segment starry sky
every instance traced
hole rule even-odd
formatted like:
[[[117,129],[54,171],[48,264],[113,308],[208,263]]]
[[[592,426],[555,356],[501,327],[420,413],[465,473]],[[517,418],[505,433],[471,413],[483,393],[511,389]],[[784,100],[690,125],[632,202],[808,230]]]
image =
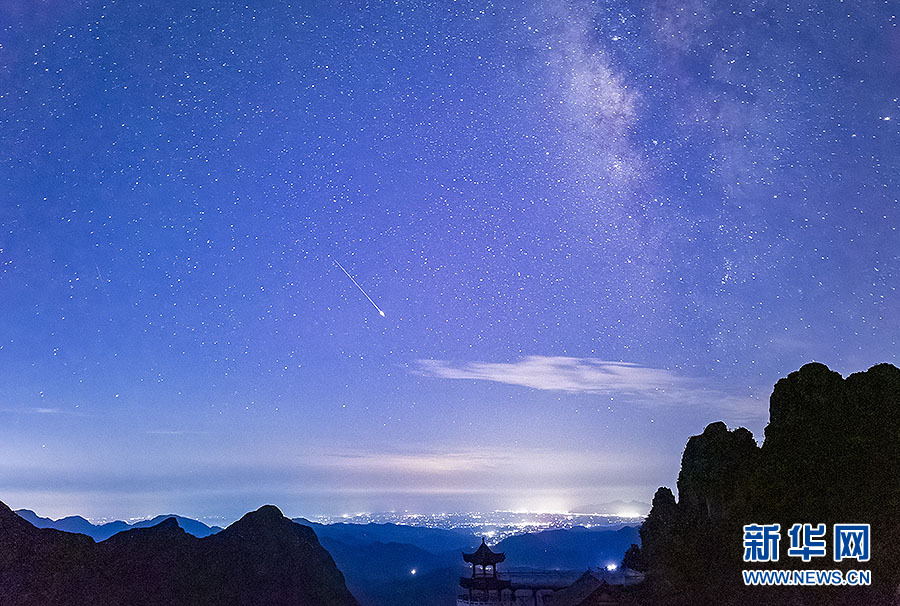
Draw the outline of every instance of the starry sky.
[[[844,375],[898,359],[900,303],[900,26],[891,2],[541,1],[252,2],[41,1],[1,3],[0,17],[0,501],[53,516],[130,517],[168,512],[231,518],[269,501],[292,515],[401,509],[429,512],[496,509],[565,510],[620,498],[649,501],[658,485],[674,486],[685,440],[716,419],[748,427],[761,440],[772,384],[807,361],[820,360]]]

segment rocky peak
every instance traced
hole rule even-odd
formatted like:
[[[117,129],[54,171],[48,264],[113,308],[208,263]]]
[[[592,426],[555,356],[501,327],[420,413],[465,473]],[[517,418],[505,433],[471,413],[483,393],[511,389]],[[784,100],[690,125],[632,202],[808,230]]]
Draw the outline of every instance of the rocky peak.
[[[100,604],[125,604],[141,606],[175,606],[252,604],[256,606],[358,606],[329,553],[320,546],[312,530],[286,519],[277,508],[270,505],[248,514],[223,532],[202,539],[187,534],[171,516],[152,527],[127,530],[97,544],[88,536],[47,529],[37,529],[0,503],[0,585],[5,592],[0,601],[21,606]]]
[[[679,506],[683,515],[705,518],[723,518],[735,506],[745,504],[740,494],[755,466],[759,449],[750,432],[745,427],[729,431],[724,423],[716,422],[708,425],[702,434],[690,438],[683,453],[681,470],[678,478]]]

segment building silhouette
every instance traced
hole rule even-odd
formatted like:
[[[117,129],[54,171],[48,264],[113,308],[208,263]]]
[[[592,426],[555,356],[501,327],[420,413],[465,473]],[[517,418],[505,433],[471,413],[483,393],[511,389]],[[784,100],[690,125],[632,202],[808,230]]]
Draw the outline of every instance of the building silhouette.
[[[472,566],[471,576],[460,577],[459,584],[462,590],[457,599],[457,606],[602,606],[624,604],[637,605],[636,595],[628,589],[643,581],[643,575],[629,569],[593,569],[573,577],[571,571],[544,571],[500,572],[496,566],[506,560],[505,554],[492,551],[483,538],[482,543],[474,553],[462,553],[464,561]]]

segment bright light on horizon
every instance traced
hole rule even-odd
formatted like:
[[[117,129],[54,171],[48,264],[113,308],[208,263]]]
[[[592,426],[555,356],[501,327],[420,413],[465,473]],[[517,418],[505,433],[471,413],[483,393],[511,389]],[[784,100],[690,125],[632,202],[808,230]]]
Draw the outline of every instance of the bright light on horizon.
[[[569,508],[561,499],[543,498],[541,499],[535,499],[535,501],[529,504],[521,503],[511,509],[509,512],[519,514],[548,514],[565,515],[571,513]]]
[[[613,514],[617,517],[628,518],[640,518],[645,517],[639,513],[635,511],[623,511]]]

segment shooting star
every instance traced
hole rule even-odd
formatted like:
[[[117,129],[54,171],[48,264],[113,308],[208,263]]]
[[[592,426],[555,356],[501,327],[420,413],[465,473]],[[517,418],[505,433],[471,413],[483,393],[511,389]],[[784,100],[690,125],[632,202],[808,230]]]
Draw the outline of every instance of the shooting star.
[[[383,318],[385,314],[374,301],[363,289],[356,281],[352,276],[338,261],[333,259],[333,261],[347,276],[353,283],[372,304]]]

